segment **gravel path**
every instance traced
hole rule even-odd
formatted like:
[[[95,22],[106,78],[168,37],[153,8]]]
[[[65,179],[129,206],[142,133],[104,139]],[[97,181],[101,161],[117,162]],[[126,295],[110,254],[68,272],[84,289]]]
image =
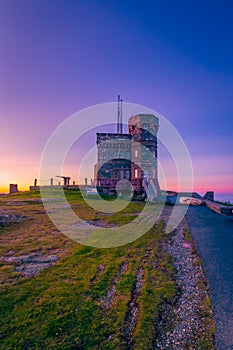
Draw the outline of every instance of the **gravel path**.
[[[188,228],[185,218],[173,233],[170,240],[163,248],[171,255],[174,260],[174,265],[177,271],[176,282],[180,290],[180,294],[176,301],[173,305],[166,304],[161,314],[161,319],[157,328],[156,333],[155,349],[185,349],[194,350],[199,349],[198,344],[204,333],[204,331],[199,313],[200,309],[200,302],[206,292],[198,287],[198,281],[205,279],[201,264],[196,264],[199,258],[193,250],[192,244],[188,242],[184,235],[185,230]],[[169,211],[168,207],[165,211]]]

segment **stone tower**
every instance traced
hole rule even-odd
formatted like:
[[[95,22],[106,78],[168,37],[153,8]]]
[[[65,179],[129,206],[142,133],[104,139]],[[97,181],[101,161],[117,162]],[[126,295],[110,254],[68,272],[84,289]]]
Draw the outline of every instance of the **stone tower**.
[[[135,189],[138,190],[143,187],[146,191],[148,199],[152,200],[160,194],[160,189],[158,179],[157,154],[157,134],[159,126],[159,119],[155,116],[151,114],[140,114],[130,117],[129,122],[129,133],[131,137],[132,142],[131,147],[131,159],[132,163],[131,168],[131,182]]]
[[[124,179],[130,180],[131,170],[130,166],[131,144],[131,138],[129,134],[107,133],[97,133],[97,141],[98,154],[97,163],[94,170],[95,174],[94,176],[96,185],[111,190],[115,190],[117,182]]]

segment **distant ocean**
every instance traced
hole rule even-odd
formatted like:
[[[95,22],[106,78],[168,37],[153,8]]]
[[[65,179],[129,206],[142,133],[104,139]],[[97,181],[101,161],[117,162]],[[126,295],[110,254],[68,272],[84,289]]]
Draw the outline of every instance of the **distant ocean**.
[[[225,202],[231,202],[229,203],[233,204],[233,194],[217,194],[216,192],[215,196],[215,200],[218,201],[220,201],[224,203]]]

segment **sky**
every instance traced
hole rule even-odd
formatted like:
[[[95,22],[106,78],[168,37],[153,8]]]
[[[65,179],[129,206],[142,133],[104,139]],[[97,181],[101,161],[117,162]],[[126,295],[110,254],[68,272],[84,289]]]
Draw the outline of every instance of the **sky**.
[[[147,106],[160,113],[168,119],[178,131],[186,144],[192,159],[194,174],[194,190],[201,192],[208,190],[225,193],[229,192],[233,193],[233,105],[232,101],[233,91],[233,1],[148,1],[64,0],[0,0],[0,192],[8,188],[9,183],[17,183],[20,189],[28,188],[39,176],[40,158],[45,145],[51,134],[67,117],[80,110],[96,104],[114,102],[120,92],[125,101]],[[169,169],[169,159],[164,155],[164,162]],[[128,116],[124,116],[126,124]],[[112,115],[110,122],[115,119]]]

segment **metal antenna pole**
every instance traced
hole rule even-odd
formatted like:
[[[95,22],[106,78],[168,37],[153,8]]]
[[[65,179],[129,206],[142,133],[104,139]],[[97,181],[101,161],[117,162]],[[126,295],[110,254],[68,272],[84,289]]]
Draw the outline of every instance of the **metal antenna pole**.
[[[122,119],[122,98],[120,101],[120,132],[122,135],[123,131],[122,128],[123,130]]]
[[[121,133],[120,132],[120,95],[118,95],[118,110],[117,125],[117,134]]]
[[[118,134],[122,134],[122,99],[120,99],[120,95],[118,95],[118,112],[117,127],[117,132]]]

